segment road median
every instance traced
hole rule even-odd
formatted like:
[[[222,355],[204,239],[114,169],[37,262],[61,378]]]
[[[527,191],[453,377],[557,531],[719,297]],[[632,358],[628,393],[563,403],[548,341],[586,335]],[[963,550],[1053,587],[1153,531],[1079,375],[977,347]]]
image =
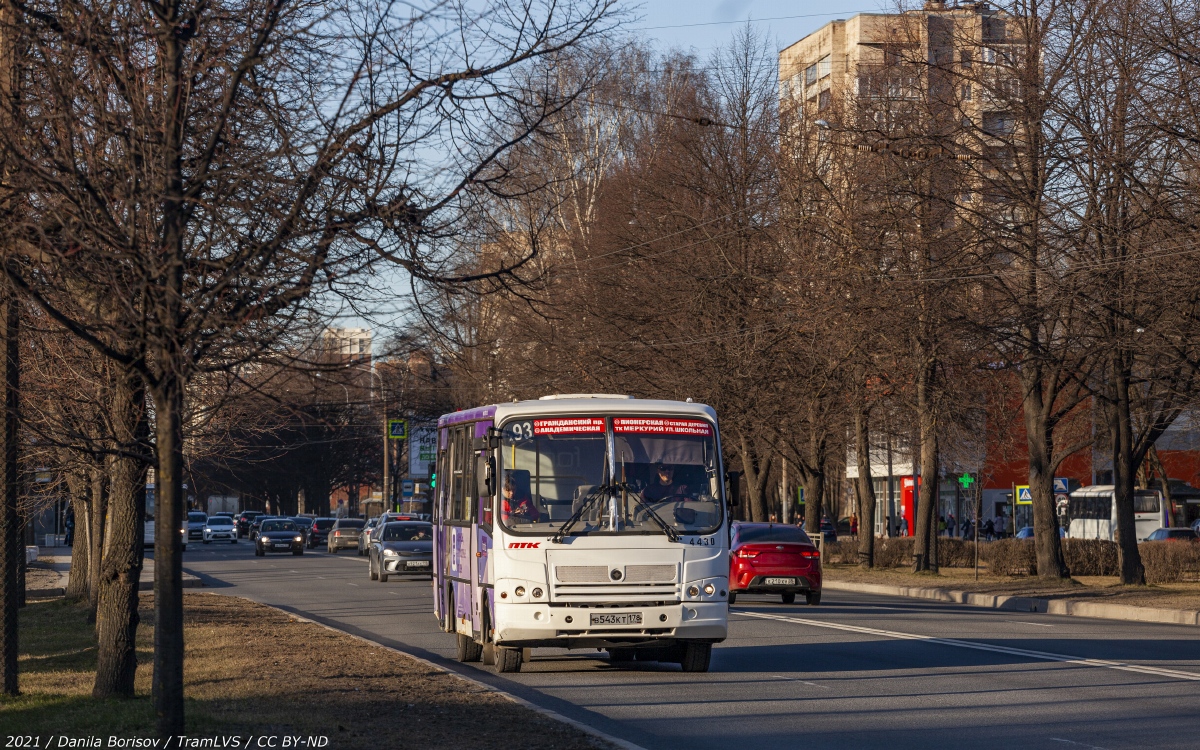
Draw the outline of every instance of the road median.
[[[1098,577],[1088,579],[1051,582],[1017,577],[986,577],[981,582],[966,579],[962,570],[951,570],[948,576],[909,573],[895,570],[867,571],[849,566],[826,566],[823,587],[829,590],[896,596],[1013,611],[1042,613],[1126,621],[1200,626],[1200,611],[1192,605],[1200,594],[1200,587],[1195,584],[1155,587],[1126,587]]]

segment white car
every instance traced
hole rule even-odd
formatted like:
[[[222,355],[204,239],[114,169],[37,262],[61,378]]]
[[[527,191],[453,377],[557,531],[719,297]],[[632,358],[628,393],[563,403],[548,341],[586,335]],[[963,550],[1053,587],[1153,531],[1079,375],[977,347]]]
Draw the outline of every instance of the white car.
[[[202,542],[207,544],[213,541],[228,541],[232,543],[237,543],[236,529],[232,518],[225,516],[212,516],[207,519],[202,532]]]

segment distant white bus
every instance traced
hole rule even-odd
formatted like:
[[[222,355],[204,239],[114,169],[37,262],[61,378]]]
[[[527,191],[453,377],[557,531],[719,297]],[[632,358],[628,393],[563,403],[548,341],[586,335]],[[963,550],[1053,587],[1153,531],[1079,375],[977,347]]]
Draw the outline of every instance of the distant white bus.
[[[147,483],[146,488],[144,534],[143,546],[149,548],[154,547],[155,541],[155,518],[156,496],[156,488],[154,483]],[[187,543],[187,534],[181,530],[182,538],[182,544],[181,549],[186,551]]]
[[[1117,522],[1113,485],[1094,485],[1080,488],[1070,493],[1069,512],[1070,522],[1068,532],[1070,538],[1116,540]],[[1135,490],[1134,497],[1135,532],[1138,541],[1143,541],[1156,529],[1171,526],[1168,510],[1160,492],[1156,490]]]

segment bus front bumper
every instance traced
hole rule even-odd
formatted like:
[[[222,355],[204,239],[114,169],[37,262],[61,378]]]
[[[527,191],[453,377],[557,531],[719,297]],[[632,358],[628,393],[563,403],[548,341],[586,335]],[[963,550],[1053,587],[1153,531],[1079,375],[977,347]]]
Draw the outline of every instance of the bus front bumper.
[[[496,644],[518,647],[617,647],[648,643],[664,644],[677,641],[720,642],[727,638],[728,605],[725,601],[715,602],[687,602],[683,604],[658,606],[602,607],[554,607],[544,604],[520,604],[496,603]]]

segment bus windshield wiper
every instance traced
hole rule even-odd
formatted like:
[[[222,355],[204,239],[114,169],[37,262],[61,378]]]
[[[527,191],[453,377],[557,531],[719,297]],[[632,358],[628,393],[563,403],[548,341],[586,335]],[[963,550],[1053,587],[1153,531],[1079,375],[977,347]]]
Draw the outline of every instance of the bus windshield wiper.
[[[634,489],[626,483],[624,483],[618,486],[627,492],[648,515],[660,528],[665,534],[671,542],[679,542],[679,536],[677,532],[673,527],[666,523],[641,495],[638,491]]]
[[[599,485],[589,492],[586,499],[579,508],[558,530],[550,540],[554,543],[561,543],[566,535],[574,524],[578,522],[583,515],[597,498],[603,497],[609,491],[616,488],[612,485]]]

